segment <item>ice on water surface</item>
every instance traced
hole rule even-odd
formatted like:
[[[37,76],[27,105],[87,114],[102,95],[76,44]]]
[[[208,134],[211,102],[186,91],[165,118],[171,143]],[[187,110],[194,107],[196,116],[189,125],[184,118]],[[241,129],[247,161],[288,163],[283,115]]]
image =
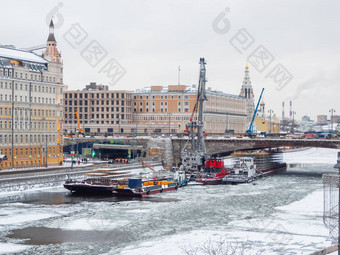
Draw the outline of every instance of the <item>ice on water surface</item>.
[[[308,172],[332,171],[334,162],[322,168],[310,166],[294,168],[294,171],[304,171],[305,175],[290,175],[289,170],[284,174],[267,177],[257,181],[254,185],[193,186],[180,189],[176,192],[170,192],[144,199],[119,200],[109,197],[94,198],[73,196],[63,189],[54,187],[34,192],[24,192],[15,200],[0,200],[0,227],[2,240],[6,240],[0,247],[5,247],[9,253],[17,249],[23,249],[28,253],[34,249],[42,254],[57,252],[85,252],[93,254],[186,254],[185,249],[198,249],[205,243],[210,242],[214,244],[222,239],[233,245],[246,245],[250,251],[260,251],[264,254],[308,254],[331,245],[327,230],[322,221],[323,202],[321,177],[317,175],[308,175]],[[11,231],[19,231],[31,228],[40,229],[46,232],[45,237],[52,233],[63,233],[70,236],[70,240],[63,239],[59,246],[53,243],[36,245],[31,244],[29,235],[24,243],[21,238],[15,237],[7,238]],[[332,149],[327,151],[310,149],[305,151],[291,152],[290,159],[301,158],[301,153],[307,153],[304,158],[308,159],[308,152],[315,159],[314,153],[320,152],[318,163],[325,159],[334,161]],[[86,238],[86,242],[71,237],[78,232]],[[45,238],[43,233],[41,239]]]

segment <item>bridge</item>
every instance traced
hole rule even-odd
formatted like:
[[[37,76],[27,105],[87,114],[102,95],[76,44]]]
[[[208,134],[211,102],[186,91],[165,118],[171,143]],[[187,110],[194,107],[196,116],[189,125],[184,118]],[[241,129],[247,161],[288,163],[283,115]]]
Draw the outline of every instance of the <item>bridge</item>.
[[[322,140],[324,139],[284,139],[262,138],[206,138],[205,143],[206,143],[207,153],[212,155],[223,154],[239,150],[272,148],[287,147],[316,147],[329,148],[340,149],[340,139],[333,140],[335,139]],[[187,143],[187,139],[181,138],[175,138],[177,139],[172,139],[174,158],[178,158],[186,143],[187,148],[191,150],[191,142]]]
[[[162,149],[162,155],[161,156],[167,166],[172,166],[172,163],[179,163],[182,149],[183,150],[186,145],[186,149],[191,150],[191,143],[188,137],[180,138],[171,137],[171,139],[167,137],[162,138],[142,137],[102,137],[80,138],[65,139],[65,145],[69,145],[73,143],[92,143],[96,149],[128,150],[132,146],[141,152],[141,155],[147,155],[148,149],[157,147]],[[242,138],[219,138],[207,137],[205,141],[208,154],[214,155],[221,154],[221,155],[240,150],[261,149],[268,148],[291,147],[316,147],[340,149],[340,139],[296,139],[262,138],[250,138],[246,137]]]

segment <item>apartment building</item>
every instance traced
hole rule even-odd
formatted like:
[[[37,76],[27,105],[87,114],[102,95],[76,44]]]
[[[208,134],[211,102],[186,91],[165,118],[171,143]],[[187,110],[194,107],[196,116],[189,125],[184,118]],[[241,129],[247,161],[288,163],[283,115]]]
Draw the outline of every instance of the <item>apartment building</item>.
[[[47,41],[46,50],[43,55],[38,55],[30,51],[18,50],[11,46],[0,46],[0,146],[1,154],[6,160],[1,161],[1,169],[16,167],[44,166],[55,165],[62,163],[63,155],[62,118],[63,114],[63,65],[60,54],[57,49],[57,44],[54,35],[54,27],[51,20],[49,35]]]
[[[137,90],[133,92],[133,120],[139,133],[181,133],[185,130],[186,126],[194,111],[197,98],[197,89],[195,85],[191,86],[181,85],[171,85],[167,86],[153,86],[146,88]],[[207,96],[207,100],[204,105],[204,123],[205,131],[209,134],[221,134],[229,131],[237,133],[244,132],[246,129],[247,114],[246,109],[246,100],[244,97],[228,94],[208,88],[206,92]]]
[[[131,91],[123,90],[109,90],[108,86],[104,85],[98,85],[93,82],[82,90],[72,90],[64,91],[65,104],[64,107],[64,131],[67,133],[73,133],[77,132],[78,126],[78,122],[75,113],[78,112],[79,118],[79,123],[85,134],[111,135],[114,133],[127,133],[131,132],[132,116],[132,95]]]

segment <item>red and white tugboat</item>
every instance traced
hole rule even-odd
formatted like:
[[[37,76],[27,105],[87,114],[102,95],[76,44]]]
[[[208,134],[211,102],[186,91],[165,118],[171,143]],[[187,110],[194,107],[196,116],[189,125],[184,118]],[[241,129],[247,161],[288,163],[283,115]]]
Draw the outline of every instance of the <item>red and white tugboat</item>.
[[[222,184],[222,181],[224,177],[230,174],[230,169],[225,168],[223,159],[219,157],[215,158],[211,158],[206,161],[204,176],[205,177],[200,178],[196,178],[196,181],[205,185],[211,185]]]

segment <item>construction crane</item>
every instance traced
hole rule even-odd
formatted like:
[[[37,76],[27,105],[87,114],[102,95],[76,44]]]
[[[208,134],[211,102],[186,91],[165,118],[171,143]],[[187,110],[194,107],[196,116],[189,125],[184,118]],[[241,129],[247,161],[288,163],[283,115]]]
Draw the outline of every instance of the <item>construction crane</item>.
[[[254,136],[253,131],[253,126],[257,111],[258,111],[258,106],[259,108],[260,103],[264,90],[264,88],[263,88],[261,93],[256,107],[254,112],[252,120],[248,129],[245,133],[247,136],[253,137]]]
[[[65,134],[65,137],[67,137],[71,138],[76,134],[78,137],[80,133],[81,134],[83,135],[83,131],[85,130],[81,129],[79,115],[76,107],[75,109],[75,116],[77,120],[77,122],[78,128],[77,128],[75,133],[73,132],[72,131],[72,130]]]
[[[79,134],[83,134],[83,131],[85,130],[81,129],[79,115],[76,107],[75,109],[75,113],[77,120],[78,128],[77,133],[79,137]]]
[[[187,123],[185,132],[189,134],[190,138],[187,142],[191,141],[192,145],[192,154],[185,149],[186,144],[181,152],[182,164],[185,170],[194,166],[199,169],[204,168],[205,162],[209,157],[206,151],[206,149],[204,137],[205,133],[203,130],[203,109],[204,101],[207,101],[206,95],[206,91],[205,89],[207,80],[206,79],[206,63],[204,58],[200,58],[200,69],[197,99],[193,112],[188,123]],[[196,122],[193,118],[195,113],[199,115]],[[197,133],[197,139],[195,138]],[[194,131],[197,130],[197,132]]]

